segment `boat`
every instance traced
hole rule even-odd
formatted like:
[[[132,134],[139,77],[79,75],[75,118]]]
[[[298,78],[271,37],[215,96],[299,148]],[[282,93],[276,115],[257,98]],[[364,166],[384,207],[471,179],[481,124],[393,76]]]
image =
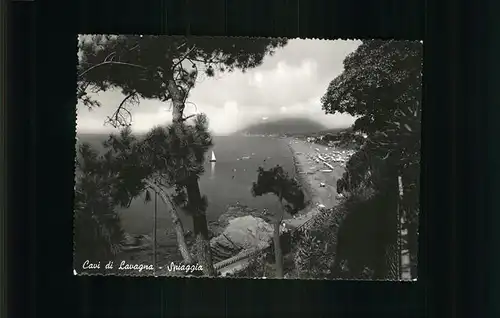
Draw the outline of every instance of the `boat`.
[[[216,158],[213,150],[212,152],[210,162],[216,162]]]

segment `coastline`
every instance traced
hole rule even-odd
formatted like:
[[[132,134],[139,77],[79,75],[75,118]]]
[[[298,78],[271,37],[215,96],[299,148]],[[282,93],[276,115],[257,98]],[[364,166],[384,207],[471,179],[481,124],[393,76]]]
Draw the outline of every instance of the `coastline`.
[[[309,194],[313,204],[322,204],[328,209],[338,204],[336,197],[336,186],[337,180],[341,178],[345,170],[345,163],[352,153],[343,149],[337,149],[297,139],[288,138],[288,145],[294,157],[295,168],[298,179],[304,183],[304,187]],[[340,161],[327,160],[333,156]]]
[[[326,208],[331,208],[338,204],[336,196],[336,182],[342,175],[345,169],[343,163],[330,161],[325,164],[318,157],[323,159],[332,158],[331,153],[345,153],[345,150],[334,149],[300,140],[292,138],[286,138],[285,141],[291,153],[294,166],[295,177],[302,186],[308,201],[308,206],[292,218],[283,220],[284,225],[283,230],[287,231],[291,230],[314,223],[322,213],[331,210],[323,210]],[[255,249],[247,249],[227,259],[216,264],[216,269],[220,271],[222,276],[229,274],[233,274],[242,270],[249,265],[249,255],[254,253]],[[270,240],[266,249],[271,248],[271,242]],[[332,168],[327,172],[323,171],[327,168]]]
[[[310,220],[319,213],[321,208],[332,208],[338,204],[336,189],[337,180],[342,177],[345,170],[344,164],[337,162],[327,162],[326,164],[319,159],[326,157],[333,152],[337,153],[344,150],[337,150],[320,145],[293,138],[285,138],[293,157],[295,177],[303,187],[310,204],[294,218],[282,221],[289,227],[294,228],[301,226]]]
[[[296,150],[292,146],[290,140],[287,144],[289,149],[292,154],[292,159],[294,167],[294,177],[299,183],[303,188],[306,198],[308,202],[306,209],[308,209],[312,206],[315,206],[315,203],[319,202],[317,196],[313,190],[311,184],[304,175],[303,166],[300,161],[297,154],[296,155]]]

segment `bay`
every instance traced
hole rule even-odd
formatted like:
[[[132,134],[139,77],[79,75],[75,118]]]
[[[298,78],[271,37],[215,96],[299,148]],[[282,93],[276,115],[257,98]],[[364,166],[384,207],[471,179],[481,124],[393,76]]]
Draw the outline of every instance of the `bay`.
[[[272,212],[280,208],[275,196],[269,195],[258,197],[253,197],[250,190],[253,182],[257,177],[257,167],[262,166],[269,168],[278,164],[292,175],[294,170],[292,156],[286,140],[277,138],[253,136],[214,136],[214,145],[207,155],[204,174],[200,177],[200,188],[202,195],[206,195],[208,200],[207,221],[216,221],[221,214],[225,212],[227,206],[238,203],[259,209],[267,209]],[[154,200],[145,204],[143,196],[132,201],[130,208],[122,208],[118,209],[124,230],[129,233],[151,235],[154,223]],[[167,206],[158,197],[157,204],[157,229],[161,232],[165,231],[172,234],[172,224]],[[104,135],[79,136],[79,142],[88,142],[98,149],[102,149],[99,143],[108,137]],[[188,215],[180,214],[185,230],[192,230],[192,220]],[[216,157],[216,163],[209,162],[212,149]],[[175,239],[174,235],[167,236]]]

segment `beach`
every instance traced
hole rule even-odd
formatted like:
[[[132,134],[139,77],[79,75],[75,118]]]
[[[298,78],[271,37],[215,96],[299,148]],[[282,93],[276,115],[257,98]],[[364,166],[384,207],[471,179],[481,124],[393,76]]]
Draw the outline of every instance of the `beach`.
[[[351,151],[324,146],[293,138],[287,138],[286,141],[293,155],[296,172],[296,177],[300,182],[304,188],[307,197],[310,201],[310,205],[295,218],[284,220],[284,223],[291,228],[295,228],[301,226],[319,213],[319,208],[331,208],[338,204],[336,185],[338,179],[341,178],[345,170],[345,164],[352,153]]]
[[[345,170],[345,163],[352,153],[345,150],[331,148],[297,139],[289,139],[288,144],[294,156],[298,174],[302,182],[304,182],[311,197],[314,205],[324,205],[327,209],[335,206],[338,202],[336,195],[336,186],[337,180],[341,178]],[[341,161],[327,160],[331,158],[341,159]]]

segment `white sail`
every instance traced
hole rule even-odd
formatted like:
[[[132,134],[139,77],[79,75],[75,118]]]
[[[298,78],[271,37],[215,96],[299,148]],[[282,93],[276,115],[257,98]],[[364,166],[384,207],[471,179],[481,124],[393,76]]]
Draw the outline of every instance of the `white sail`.
[[[211,159],[210,160],[211,162],[215,162],[216,161],[216,157],[215,156],[214,151],[212,151]]]

